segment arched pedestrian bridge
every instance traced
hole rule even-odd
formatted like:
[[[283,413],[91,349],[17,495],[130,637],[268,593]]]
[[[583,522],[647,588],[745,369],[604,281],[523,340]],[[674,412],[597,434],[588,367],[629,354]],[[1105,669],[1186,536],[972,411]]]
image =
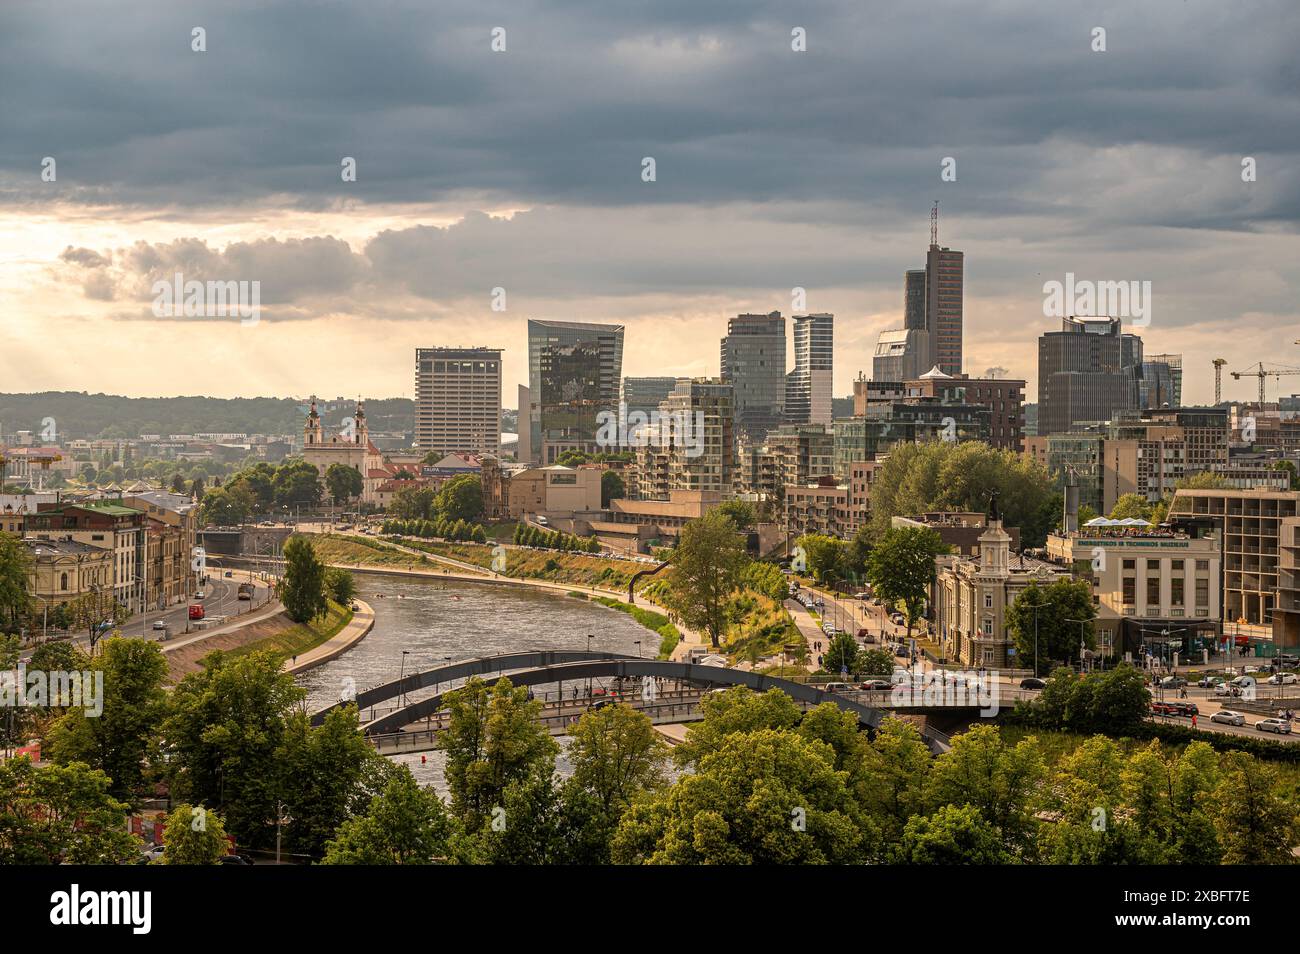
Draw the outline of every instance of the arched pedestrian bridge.
[[[531,686],[575,684],[596,678],[640,679],[650,677],[712,688],[742,686],[758,692],[780,689],[806,709],[829,701],[856,716],[860,725],[874,731],[889,714],[887,692],[872,694],[880,705],[871,705],[842,693],[828,693],[812,686],[744,670],[640,658],[610,653],[573,651],[530,651],[465,660],[404,676],[398,680],[358,692],[354,699],[337,703],[313,715],[313,724],[319,724],[330,710],[354,702],[363,713],[374,710],[381,703],[446,685],[449,692],[454,682],[476,676],[506,675],[514,686]],[[363,724],[363,730],[373,742],[433,715],[441,706],[444,692],[438,691],[417,701],[395,707]],[[932,751],[939,753],[949,748],[947,736],[928,726],[921,732]]]

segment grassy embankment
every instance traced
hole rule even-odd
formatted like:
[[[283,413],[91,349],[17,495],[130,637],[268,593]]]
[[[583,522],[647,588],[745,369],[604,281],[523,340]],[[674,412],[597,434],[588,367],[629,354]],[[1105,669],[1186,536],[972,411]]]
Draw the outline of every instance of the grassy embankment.
[[[323,644],[343,629],[353,618],[353,611],[330,600],[328,614],[304,624],[297,624],[273,636],[227,651],[228,656],[239,656],[258,651],[273,651],[282,662]]]

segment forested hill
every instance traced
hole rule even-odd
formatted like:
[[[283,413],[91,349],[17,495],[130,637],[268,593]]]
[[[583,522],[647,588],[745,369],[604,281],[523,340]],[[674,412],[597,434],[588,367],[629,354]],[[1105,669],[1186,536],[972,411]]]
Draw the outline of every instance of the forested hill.
[[[193,396],[158,398],[130,398],[125,396],[64,391],[21,394],[0,393],[0,443],[19,430],[30,430],[39,435],[45,418],[54,418],[58,441],[81,438],[131,438],[143,434],[248,433],[298,433],[303,423],[305,400],[290,398],[221,398]],[[407,398],[365,399],[366,414],[372,431],[412,431],[414,426],[414,403]],[[319,401],[326,428],[337,426],[343,417],[352,413],[354,401],[330,398]]]

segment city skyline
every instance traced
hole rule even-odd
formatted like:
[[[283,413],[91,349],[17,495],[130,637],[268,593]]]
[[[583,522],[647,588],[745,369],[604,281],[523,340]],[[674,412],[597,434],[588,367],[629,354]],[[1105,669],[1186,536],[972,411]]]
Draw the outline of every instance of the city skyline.
[[[1300,364],[1294,331],[1300,205],[1287,74],[1289,5],[1256,2],[1257,16],[1230,17],[1175,2],[1107,12],[1108,51],[1089,49],[1091,21],[1010,3],[1001,14],[946,8],[953,29],[932,33],[902,17],[868,22],[844,2],[795,16],[807,33],[807,52],[791,51],[789,15],[776,8],[654,11],[581,10],[555,2],[526,15],[453,6],[434,15],[412,3],[377,14],[338,8],[314,21],[310,56],[279,41],[298,32],[309,8],[287,3],[269,12],[237,3],[207,24],[207,52],[191,51],[192,15],[157,6],[153,29],[141,34],[88,3],[68,10],[116,56],[89,57],[33,4],[12,6],[0,45],[3,89],[23,89],[22,75],[52,78],[3,103],[8,134],[0,158],[0,303],[11,318],[5,385],[9,391],[82,390],[147,396],[309,394],[330,379],[375,396],[414,396],[408,357],[414,347],[501,347],[505,391],[527,380],[527,319],[622,323],[628,330],[627,376],[716,376],[712,346],[732,314],[836,314],[835,395],[846,396],[883,330],[905,326],[900,279],[926,248],[929,207],[941,201],[940,244],[965,251],[964,372],[1001,367],[1037,393],[1036,338],[1058,324],[1042,312],[1046,281],[1151,281],[1156,299],[1150,326],[1139,329],[1148,351],[1183,354],[1185,402],[1210,401],[1213,357],[1237,371],[1264,359]],[[262,319],[249,328],[229,319],[159,318],[151,311],[151,283],[180,271],[201,279],[261,281]],[[256,114],[237,107],[251,89],[281,91]],[[490,50],[491,15],[509,32],[506,52]],[[875,89],[843,123],[844,94]],[[1227,379],[1225,398],[1253,397],[1251,382]],[[107,106],[129,92],[137,106],[129,115]],[[51,347],[100,335],[94,350]],[[42,181],[42,157],[57,160],[57,179]],[[356,182],[340,180],[344,158],[356,159]],[[337,75],[322,48],[356,67]],[[767,72],[759,64],[785,55],[790,69]],[[644,157],[656,159],[655,182],[642,181]],[[1257,178],[1243,182],[1243,159],[1257,161]],[[955,159],[955,181],[940,179],[944,159]],[[492,311],[495,288],[504,289],[506,311]],[[806,290],[806,307],[791,307],[792,289]],[[928,70],[912,65],[924,46]]]

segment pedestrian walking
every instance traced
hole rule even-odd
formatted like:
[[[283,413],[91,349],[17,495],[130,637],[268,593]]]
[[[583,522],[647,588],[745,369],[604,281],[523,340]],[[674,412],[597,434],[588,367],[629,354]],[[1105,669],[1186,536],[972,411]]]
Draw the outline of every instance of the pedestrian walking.
[[[1197,716],[1194,712],[1191,717],[1191,725],[1194,730],[1197,726]]]
[[[296,654],[292,656],[292,665],[296,666],[297,656]]]

